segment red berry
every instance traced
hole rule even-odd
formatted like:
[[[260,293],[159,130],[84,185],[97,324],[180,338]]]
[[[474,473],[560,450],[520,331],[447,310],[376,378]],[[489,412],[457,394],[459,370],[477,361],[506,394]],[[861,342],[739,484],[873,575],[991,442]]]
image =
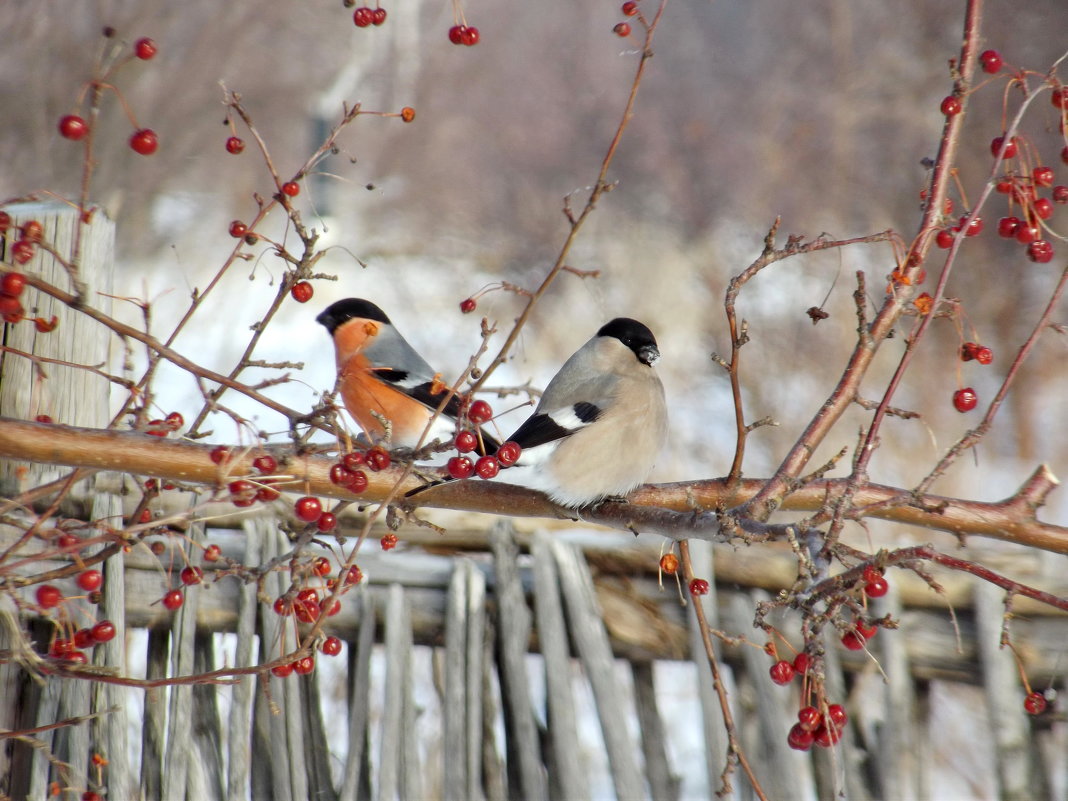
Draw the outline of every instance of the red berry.
[[[281,189],[282,193],[290,197],[294,197],[300,194],[300,187],[298,183],[294,181],[288,181],[282,185]]]
[[[88,134],[88,125],[82,117],[75,115],[66,115],[59,120],[58,127],[59,131],[63,137],[75,141],[83,139]]]
[[[278,466],[277,461],[273,455],[267,454],[262,454],[254,459],[252,463],[253,467],[261,474],[266,475],[272,474],[276,471]]]
[[[780,685],[784,685],[789,683],[794,678],[795,672],[791,663],[785,660],[780,660],[772,665],[769,671],[770,676],[773,682]]]
[[[49,649],[49,655],[58,658],[68,658],[74,649],[74,645],[71,639],[65,638],[56,638],[52,643]]]
[[[472,403],[468,412],[468,417],[475,425],[481,425],[489,421],[493,416],[492,408],[485,400],[477,400]]]
[[[478,444],[478,437],[473,431],[467,430],[461,430],[454,439],[454,444],[458,452],[463,453],[474,451]]]
[[[947,249],[951,247],[955,238],[953,233],[948,229],[941,229],[936,235],[936,243],[939,248],[943,249]]]
[[[942,114],[948,117],[958,115],[962,109],[962,105],[959,99],[954,96],[946,96],[941,102],[940,109]]]
[[[319,618],[321,611],[317,600],[298,600],[293,605],[295,615],[300,622],[307,623],[313,623]]]
[[[970,361],[975,358],[979,346],[975,343],[971,342],[966,342],[961,346],[960,355],[961,361]],[[873,578],[869,579],[866,574],[865,577],[869,582],[875,579]]]
[[[231,237],[240,239],[245,237],[247,233],[247,227],[241,220],[234,220],[230,223],[228,231]]]
[[[522,450],[518,443],[511,441],[507,441],[501,445],[496,454],[497,459],[502,467],[508,467],[514,465],[521,456]]]
[[[960,227],[964,228],[967,219],[967,226],[965,230],[965,235],[970,237],[978,235],[983,229],[983,221],[981,217],[977,215],[966,215],[960,218]]]
[[[1068,109],[1068,89],[1062,86],[1057,86],[1051,94],[1051,104],[1057,108],[1063,110]]]
[[[142,60],[150,60],[157,54],[158,50],[156,43],[151,39],[146,37],[138,40],[135,44],[135,52],[137,57]]]
[[[85,649],[93,647],[96,644],[90,629],[84,628],[75,632],[73,639],[74,646],[79,649]]]
[[[315,659],[311,656],[306,656],[293,663],[293,669],[299,674],[306,675],[312,672],[315,667]]]
[[[1053,188],[1052,194],[1052,198],[1055,203],[1062,204],[1068,203],[1068,186],[1062,185],[1058,185]]]
[[[153,436],[161,437],[165,437],[168,435],[170,428],[163,419],[154,419],[149,421],[146,433]]]
[[[1034,201],[1033,208],[1035,213],[1038,218],[1045,220],[1049,219],[1053,213],[1053,206],[1050,200],[1046,198],[1038,198]]]
[[[1004,238],[1013,238],[1021,222],[1019,218],[1015,216],[1007,216],[1001,218],[998,223],[998,235]]]
[[[628,0],[624,2],[621,8],[622,13],[626,16],[635,16],[638,12],[638,7],[635,0]]]
[[[1024,703],[1024,707],[1028,714],[1037,716],[1046,710],[1047,706],[1047,701],[1043,694],[1038,692],[1031,692],[1025,698]]]
[[[979,346],[976,351],[975,358],[981,365],[987,365],[991,363],[993,359],[993,352],[988,346]]]
[[[1037,263],[1047,263],[1052,260],[1054,253],[1052,246],[1047,240],[1041,239],[1037,239],[1028,245],[1027,255],[1030,260]]]
[[[837,743],[841,738],[841,730],[832,726],[824,724],[814,733],[814,741],[819,747],[828,748]]]
[[[383,536],[380,541],[381,550],[387,551],[396,547],[398,540],[395,534],[390,533]]]
[[[631,27],[629,23],[625,22],[618,22],[613,28],[613,32],[617,35],[623,38],[628,37],[631,32]]]
[[[88,664],[88,659],[82,651],[78,650],[72,650],[64,657],[69,661],[81,664]]]
[[[231,154],[240,154],[245,149],[245,144],[243,140],[236,136],[231,136],[226,141],[225,146],[227,151]]]
[[[50,415],[44,414],[40,414],[35,417],[35,422],[41,423],[45,423],[49,424],[54,422]]]
[[[217,561],[220,555],[221,551],[220,547],[216,544],[213,544],[206,547],[202,558],[206,561],[211,562]]]
[[[36,591],[37,604],[44,609],[56,607],[61,601],[63,596],[60,590],[53,585],[45,584],[39,586]]]
[[[372,13],[372,21],[375,26],[381,26],[387,20],[387,14],[386,10],[379,7],[374,9]]]
[[[300,303],[306,303],[313,297],[314,291],[312,285],[306,281],[300,281],[291,287],[291,295],[293,299]]]
[[[346,487],[352,492],[357,494],[366,490],[369,483],[366,473],[362,471],[355,471],[353,481]]]
[[[102,586],[103,580],[103,575],[99,570],[93,569],[88,569],[79,574],[76,580],[79,587],[88,592],[97,590]]]
[[[34,322],[36,330],[41,333],[47,333],[53,331],[56,327],[58,323],[58,318],[56,315],[52,315],[51,320],[47,321],[40,317],[35,318]]]
[[[347,586],[358,584],[363,580],[363,576],[362,572],[358,566],[352,565],[346,572],[344,578],[344,585]]]
[[[57,538],[57,543],[58,547],[65,549],[73,547],[80,544],[80,540],[74,534],[64,533]]]
[[[479,458],[475,464],[475,471],[480,478],[485,479],[490,479],[494,477],[498,474],[500,468],[500,464],[495,456],[487,455]]]
[[[230,501],[240,507],[244,507],[251,506],[255,499],[256,487],[249,481],[243,479],[239,479],[229,483],[228,488],[231,496]]]
[[[695,578],[689,582],[689,590],[692,595],[698,596],[707,595],[710,589],[709,583],[707,580],[699,578]]]
[[[83,793],[81,797],[81,801],[102,801],[102,797],[96,792],[87,790]]]
[[[1004,136],[994,137],[991,143],[991,153],[997,158],[1000,154],[1003,159],[1011,159],[1017,155],[1017,143],[1015,138],[1010,139],[1006,145]],[[1004,144],[1004,154],[1000,153]]]
[[[4,273],[0,281],[0,295],[16,298],[23,292],[26,282],[25,276],[21,273],[11,271]]]
[[[279,665],[271,668],[271,673],[280,678],[285,678],[292,674],[294,662],[287,664]]]
[[[173,611],[181,607],[184,601],[184,596],[181,590],[175,589],[168,592],[163,596],[162,603],[167,609]]]
[[[855,625],[856,632],[863,638],[865,642],[869,641],[875,637],[878,631],[878,627],[874,625],[867,625],[862,621],[857,621]]]
[[[1036,186],[1040,186],[1047,187],[1052,186],[1054,178],[1054,172],[1052,168],[1048,166],[1039,166],[1034,168],[1032,173],[1033,181]]]
[[[667,553],[662,556],[659,562],[660,569],[669,574],[673,574],[677,571],[679,564],[678,557],[672,553]]]
[[[328,636],[323,642],[320,649],[325,655],[332,656],[337,656],[341,651],[342,644],[340,639],[335,636]]]
[[[477,303],[473,298],[467,298],[460,302],[460,309],[462,313],[467,314],[472,312],[476,309]]]
[[[810,660],[808,654],[805,652],[799,652],[795,657],[792,663],[795,673],[802,676],[806,674],[810,665]]]
[[[293,604],[287,596],[281,596],[273,602],[272,608],[275,613],[280,616],[290,616],[293,612]]]
[[[296,516],[301,520],[308,522],[314,522],[319,519],[322,513],[322,505],[318,498],[310,496],[304,496],[295,502],[294,509]]]
[[[158,148],[158,138],[156,133],[150,129],[140,129],[133,134],[129,141],[129,145],[136,153],[146,156],[155,153]]]
[[[799,723],[793,725],[788,735],[788,743],[791,748],[802,751],[808,751],[811,747],[814,741],[814,736],[813,732],[806,729]]]
[[[334,485],[345,487],[350,485],[355,479],[355,472],[348,469],[341,463],[336,463],[331,466],[329,473],[330,480]]]
[[[197,566],[187,566],[180,571],[179,577],[181,582],[185,585],[189,586],[201,583],[203,579],[203,569]]]
[[[830,704],[827,710],[827,719],[834,727],[840,730],[848,723],[848,716],[844,708],[839,704]]]
[[[848,632],[840,639],[843,646],[850,650],[863,650],[865,641],[864,638],[854,630]]]
[[[798,721],[800,726],[805,730],[811,732],[816,730],[822,722],[822,715],[814,706],[807,706],[800,709],[798,713]]]
[[[953,396],[953,405],[960,413],[965,413],[975,408],[978,402],[978,398],[973,388],[968,387],[956,391]]]
[[[1002,58],[996,50],[991,49],[984,52],[979,56],[983,71],[990,74],[997,73],[1001,68],[1003,64]]]
[[[374,20],[374,15],[372,9],[365,7],[360,7],[355,10],[353,20],[354,18],[354,24],[358,27],[367,27],[373,24]]]
[[[317,557],[313,564],[313,569],[316,574],[320,576],[326,576],[331,572],[331,568],[329,559],[325,557]]]
[[[1015,239],[1022,244],[1029,244],[1037,240],[1041,239],[1042,234],[1041,229],[1038,225],[1034,225],[1030,224],[1025,221],[1021,221],[1020,225],[1016,228]]]
[[[889,587],[887,580],[881,577],[864,585],[864,591],[867,596],[872,598],[881,597],[887,594]]]
[[[454,25],[449,29],[448,34],[449,40],[455,45],[459,45],[463,44],[463,32],[467,27],[463,25]]]
[[[328,512],[324,512],[319,518],[317,522],[317,527],[319,531],[325,533],[334,530],[337,524],[337,517],[332,513]]]
[[[14,260],[17,264],[25,264],[31,260],[35,252],[35,248],[33,243],[26,239],[18,239],[12,247],[12,253]]]
[[[461,32],[461,40],[463,45],[468,46],[473,46],[478,44],[480,40],[480,33],[477,27],[472,26],[468,26]]]
[[[324,599],[321,605],[322,612],[327,616],[333,616],[337,614],[341,611],[341,603],[337,600],[329,601]]]
[[[367,462],[362,451],[352,451],[344,455],[341,460],[342,465],[349,471],[356,472],[359,468]]]
[[[211,460],[216,464],[220,464],[229,461],[229,448],[220,445],[212,449],[209,455]]]
[[[415,120],[416,113],[415,109],[407,106],[402,108],[401,113],[401,118],[404,123],[410,123]]]
[[[389,452],[379,446],[375,446],[367,451],[365,456],[368,467],[375,472],[387,469],[391,466],[391,458]]]
[[[43,226],[38,220],[29,220],[21,226],[21,230],[22,238],[31,243],[40,243],[43,239]]]
[[[109,620],[102,620],[95,624],[90,630],[93,638],[96,643],[102,643],[107,642],[113,639],[117,633],[116,626]]]
[[[469,457],[463,456],[456,456],[450,458],[447,463],[446,468],[450,476],[454,479],[465,479],[470,477],[474,472],[474,465]]]
[[[280,497],[280,492],[271,486],[263,485],[258,488],[255,495],[254,500],[260,501],[266,503],[272,502],[276,500]]]

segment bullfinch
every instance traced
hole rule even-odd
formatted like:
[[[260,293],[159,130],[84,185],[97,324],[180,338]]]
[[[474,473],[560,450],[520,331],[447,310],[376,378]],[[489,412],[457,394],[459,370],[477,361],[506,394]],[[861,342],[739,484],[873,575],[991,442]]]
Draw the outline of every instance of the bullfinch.
[[[339,392],[346,408],[363,430],[373,438],[381,437],[386,430],[375,414],[391,421],[393,446],[415,448],[431,417],[445,396],[448,386],[396,329],[383,311],[375,304],[365,299],[349,298],[335,302],[317,316],[317,321],[325,327],[333,340],[336,352]],[[429,444],[434,440],[449,441],[454,434],[464,399],[454,394],[430,430],[424,444]],[[497,447],[496,440],[483,432],[483,441],[489,450]]]
[[[648,326],[629,318],[616,318],[605,324],[598,333],[568,359],[548,385],[534,413],[509,438],[523,448],[517,463],[497,474],[500,481],[539,490],[561,506],[576,507],[628,493],[646,480],[667,436],[667,410],[663,386],[653,366],[661,356],[654,337]]]

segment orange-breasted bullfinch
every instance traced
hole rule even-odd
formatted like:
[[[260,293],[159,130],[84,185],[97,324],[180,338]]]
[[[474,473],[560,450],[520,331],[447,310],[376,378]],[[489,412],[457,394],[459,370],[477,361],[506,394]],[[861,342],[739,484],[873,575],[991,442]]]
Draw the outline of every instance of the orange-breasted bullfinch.
[[[533,415],[508,438],[523,448],[517,464],[498,473],[497,480],[542,491],[557,503],[571,508],[586,505],[605,498],[625,495],[646,480],[667,437],[667,410],[663,386],[653,366],[661,356],[650,328],[631,318],[615,318],[603,326],[598,333],[568,359],[548,385]]]
[[[346,408],[362,429],[375,440],[386,432],[376,414],[391,421],[393,447],[415,447],[448,389],[447,385],[394,327],[388,317],[376,304],[364,299],[350,298],[335,302],[317,316],[316,320],[327,329],[335,345],[338,374],[338,390]],[[463,399],[454,394],[424,440],[424,446],[437,439],[447,443],[455,434],[455,421],[461,410]],[[483,432],[486,447],[492,450],[498,447],[496,441]]]

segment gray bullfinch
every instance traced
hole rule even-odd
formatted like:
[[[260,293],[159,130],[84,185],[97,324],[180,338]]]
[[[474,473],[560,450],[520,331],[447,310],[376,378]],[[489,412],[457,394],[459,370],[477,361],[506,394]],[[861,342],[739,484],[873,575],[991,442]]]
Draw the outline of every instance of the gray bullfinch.
[[[548,385],[534,413],[508,439],[523,448],[516,464],[499,472],[497,480],[542,491],[559,505],[576,507],[628,493],[646,480],[667,436],[667,410],[663,386],[653,366],[661,356],[650,328],[631,318],[616,318],[605,324],[598,333],[568,359]]]

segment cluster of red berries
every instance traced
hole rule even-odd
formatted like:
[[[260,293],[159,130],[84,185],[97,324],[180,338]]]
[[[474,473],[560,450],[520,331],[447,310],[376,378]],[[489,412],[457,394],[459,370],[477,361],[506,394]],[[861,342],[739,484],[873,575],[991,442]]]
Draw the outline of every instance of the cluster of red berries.
[[[277,460],[271,454],[262,454],[253,459],[253,466],[262,478],[255,482],[245,479],[236,479],[228,484],[231,503],[242,508],[252,506],[256,501],[265,502],[272,502],[280,496],[279,491],[271,485],[269,477],[277,471]],[[212,449],[209,456],[214,463],[221,465],[229,461],[231,457],[230,448],[220,445]]]
[[[357,27],[380,26],[386,21],[387,15],[386,10],[379,7],[373,9],[368,7],[355,8],[354,15],[354,23]]]
[[[55,658],[85,664],[88,660],[84,651],[98,644],[110,641],[116,634],[116,626],[109,620],[101,620],[92,626],[78,630],[70,637],[56,638],[49,647],[48,656]],[[35,594],[37,605],[42,610],[54,608],[60,605],[65,597],[60,589],[50,583],[38,586]],[[102,586],[103,577],[99,570],[89,569],[79,574],[76,581],[82,589],[92,593],[97,591]]]
[[[807,751],[814,745],[824,748],[829,748],[840,740],[845,727],[848,722],[848,716],[844,708],[839,704],[828,704],[824,713],[814,706],[803,706],[798,713],[798,722],[793,725],[787,737],[788,745],[796,750]]]
[[[1022,245],[1026,245],[1028,258],[1037,263],[1047,263],[1052,260],[1054,253],[1051,243],[1044,238],[1043,223],[1054,215],[1054,203],[1061,204],[1068,203],[1068,186],[1061,185],[1053,186],[1055,175],[1053,168],[1047,165],[1033,167],[1029,176],[1010,172],[996,183],[996,191],[1009,196],[1010,203],[1020,205],[1020,214],[1010,214],[1000,219],[997,228],[999,236],[1008,239],[1014,239]],[[1004,149],[1005,159],[1014,157],[1018,151],[1014,138]],[[1050,197],[1039,196],[1039,190],[1052,187]],[[991,148],[1000,151],[1002,137],[998,137]]]
[[[26,277],[22,273],[11,271],[0,274],[0,319],[9,324],[15,324],[25,319],[25,312],[20,299],[26,284]],[[36,245],[43,241],[43,226],[39,221],[31,220],[22,224],[17,230],[18,236],[10,247],[10,259],[20,265],[24,265],[32,259],[36,252]],[[54,314],[50,321],[39,317],[33,319],[38,332],[45,333],[54,330],[59,320]],[[12,226],[12,220],[8,212],[0,211],[0,236],[6,241],[10,241],[8,233]]]
[[[449,29],[448,34],[449,41],[456,45],[473,46],[479,43],[480,39],[480,34],[478,28],[464,24],[456,24]]]
[[[495,454],[481,456],[475,460],[465,454],[474,452],[480,446],[480,438],[476,430],[464,429],[457,433],[453,443],[459,455],[449,458],[445,469],[453,479],[466,479],[476,475],[483,479],[491,479],[497,475],[502,467],[506,468],[515,464],[521,456],[522,450],[516,442],[508,441],[500,445]],[[466,412],[467,419],[476,427],[489,422],[493,417],[492,407],[485,400],[476,400],[471,403]]]
[[[74,114],[64,115],[59,121],[58,130],[63,137],[73,141],[79,141],[85,138],[89,132],[88,122],[81,116]],[[129,145],[136,153],[143,155],[152,155],[158,148],[158,136],[151,128],[142,128],[137,130],[130,136]],[[134,44],[134,53],[140,60],[150,60],[158,53],[158,47],[151,38],[141,38]]]
[[[325,592],[332,591],[327,588],[318,588],[307,587],[298,591],[295,597],[288,594],[278,597],[273,604],[273,611],[280,616],[284,617],[293,616],[302,623],[314,623],[322,617],[330,617],[340,613],[341,603],[336,599],[332,602],[328,602],[325,595],[320,603],[320,589]]]
[[[960,349],[960,359],[965,362],[975,360],[981,365],[989,365],[993,360],[993,354],[992,349],[974,342],[964,342]],[[964,387],[955,392],[952,399],[953,405],[958,412],[965,413],[974,409],[978,403],[978,395],[973,387]]]
[[[997,50],[985,50],[980,56],[979,60],[982,70],[989,74],[995,74],[1000,71],[1003,65],[1003,60]],[[962,112],[962,105],[957,95],[950,95],[943,99],[940,106],[941,113],[949,118]]]
[[[622,4],[621,10],[625,17],[633,17],[639,13],[638,4],[633,0],[628,0]],[[613,32],[622,38],[627,38],[630,34],[632,29],[630,23],[622,20],[613,27]]]

